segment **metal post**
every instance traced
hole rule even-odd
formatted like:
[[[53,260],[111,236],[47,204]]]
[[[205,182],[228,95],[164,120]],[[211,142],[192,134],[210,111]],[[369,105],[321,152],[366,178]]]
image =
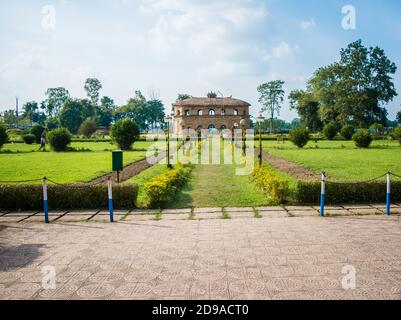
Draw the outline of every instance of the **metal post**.
[[[320,209],[320,214],[323,218],[324,217],[325,201],[325,191],[326,177],[324,171],[322,174],[321,191]]]
[[[242,128],[242,147],[243,153],[245,156],[246,152],[246,136],[245,125],[243,125]]]
[[[45,176],[43,179],[43,195],[44,207],[44,211],[45,223],[49,223],[48,210],[48,203],[47,186],[47,179]]]
[[[390,216],[391,210],[391,202],[390,191],[391,179],[391,175],[389,172],[387,175],[387,185],[386,202],[386,212],[387,216]]]
[[[263,163],[263,158],[262,160],[263,155],[262,146],[262,141],[261,124],[259,121],[259,149],[260,147],[259,152],[259,167],[262,167]]]
[[[170,159],[170,125],[168,121],[167,124],[167,167],[170,168],[171,168]]]
[[[108,202],[109,206],[110,222],[113,223],[114,221],[114,215],[113,217],[114,212],[113,205],[112,188],[112,182],[111,178],[109,178],[108,183]]]

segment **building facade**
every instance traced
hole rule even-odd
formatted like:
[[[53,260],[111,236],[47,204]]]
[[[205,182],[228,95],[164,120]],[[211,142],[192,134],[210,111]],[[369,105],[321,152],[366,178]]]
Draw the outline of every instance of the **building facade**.
[[[244,101],[230,97],[197,98],[193,97],[182,101],[177,101],[173,104],[174,122],[174,132],[178,134],[182,133],[186,129],[190,129],[194,130],[205,129],[212,131],[228,129],[231,130],[237,126],[240,127],[241,120],[245,120],[246,128],[249,128],[250,124],[250,116],[249,112],[250,104]]]

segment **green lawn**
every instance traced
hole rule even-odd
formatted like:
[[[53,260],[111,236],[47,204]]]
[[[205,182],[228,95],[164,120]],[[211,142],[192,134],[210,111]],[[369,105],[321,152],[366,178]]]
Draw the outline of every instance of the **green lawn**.
[[[336,180],[351,181],[369,179],[379,176],[389,171],[391,171],[397,174],[401,174],[401,147],[396,141],[374,141],[369,149],[357,149],[352,141],[319,141],[316,143],[312,141],[303,149],[298,149],[289,141],[279,144],[274,141],[264,141],[263,146],[264,150],[270,152],[272,155],[286,159],[295,163],[301,164],[308,168],[315,170],[319,172],[325,171],[329,177]]]
[[[100,151],[107,149],[116,149],[108,143],[75,143],[71,145],[74,147],[94,150],[89,152],[65,152],[61,153],[51,152],[29,152],[32,148],[36,149],[37,145],[31,146],[20,144],[9,144],[4,146],[4,150],[15,148],[14,152],[18,150],[22,153],[0,153],[0,181],[11,181],[36,179],[45,176],[60,183],[83,182],[89,181],[101,175],[111,171],[111,151]],[[134,151],[124,152],[124,165],[130,164],[146,157],[146,152],[142,150],[151,144],[147,142],[138,142],[134,147]],[[140,151],[135,151],[135,149],[140,149]]]

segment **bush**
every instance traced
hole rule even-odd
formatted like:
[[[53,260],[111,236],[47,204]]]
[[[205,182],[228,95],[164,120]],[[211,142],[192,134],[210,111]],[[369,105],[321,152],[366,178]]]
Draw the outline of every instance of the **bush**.
[[[68,210],[91,209],[108,209],[108,200],[107,185],[101,185],[93,186],[87,185],[48,185],[48,202],[50,210]],[[43,191],[41,185],[0,185],[0,208],[4,210],[43,210]],[[130,209],[134,207],[138,193],[138,186],[134,184],[113,185],[113,204],[116,209]]]
[[[256,168],[252,175],[252,179],[256,184],[260,188],[271,198],[281,203],[284,202],[289,193],[289,182],[276,174],[272,171],[264,168]]]
[[[29,132],[35,136],[36,143],[40,143],[41,138],[43,133],[44,133],[45,129],[43,126],[39,125],[34,125]]]
[[[89,138],[96,132],[97,128],[97,124],[95,120],[93,119],[87,119],[81,124],[79,129],[78,132],[78,133],[83,135],[85,138]]]
[[[31,134],[27,134],[23,136],[23,140],[26,144],[31,145],[36,141],[36,139],[35,135]]]
[[[349,125],[344,125],[341,130],[341,136],[346,140],[351,140],[354,134],[355,130],[353,126]]]
[[[8,141],[8,134],[6,130],[3,126],[0,126],[0,150],[3,146],[3,145],[7,143]]]
[[[401,145],[401,126],[397,126],[399,127],[395,128],[392,135],[393,135],[394,139],[398,140]]]
[[[295,128],[291,130],[288,137],[291,142],[300,148],[302,148],[307,145],[308,142],[310,138],[308,130],[303,128]]]
[[[150,205],[154,207],[159,207],[163,205],[172,201],[178,189],[186,183],[190,176],[192,169],[191,165],[184,166],[180,165],[175,168],[171,169],[153,179],[149,182],[144,185],[144,189],[150,200]]]
[[[386,182],[353,183],[352,182],[336,183],[332,183],[326,182],[325,201],[328,205],[350,203],[383,203],[386,198]],[[299,181],[296,188],[296,200],[301,204],[318,204],[320,200],[321,186],[321,182],[311,182]],[[401,181],[392,181],[391,185],[392,187],[392,193],[391,195],[392,201],[401,201]]]
[[[370,144],[372,143],[373,139],[369,132],[367,130],[363,129],[357,133],[353,135],[353,138],[352,138],[358,148],[369,148]]]
[[[110,132],[112,138],[119,146],[123,150],[127,150],[131,149],[132,144],[139,138],[140,131],[138,125],[133,121],[129,119],[124,119],[119,121],[112,125]]]
[[[48,135],[48,140],[50,145],[53,150],[57,152],[66,151],[68,146],[71,142],[72,137],[70,131],[69,133],[68,129],[62,128],[51,130]]]
[[[325,137],[329,140],[334,140],[338,132],[338,131],[337,127],[335,123],[330,123],[326,125],[325,125],[323,129],[323,133]]]

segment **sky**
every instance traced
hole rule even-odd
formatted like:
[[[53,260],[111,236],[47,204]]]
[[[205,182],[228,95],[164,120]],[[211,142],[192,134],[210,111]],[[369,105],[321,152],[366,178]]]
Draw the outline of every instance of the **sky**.
[[[303,89],[315,70],[338,60],[340,49],[361,38],[365,46],[378,46],[385,50],[387,56],[401,68],[401,7],[400,0],[325,0],[174,0],[56,0],[52,1],[28,0],[1,0],[0,5],[0,112],[14,107],[16,95],[22,104],[30,100],[43,101],[47,88],[61,86],[67,88],[73,97],[86,97],[83,88],[86,77],[96,77],[103,83],[102,94],[113,98],[118,105],[125,104],[138,88],[148,98],[155,95],[162,100],[168,112],[179,93],[186,93],[196,96],[204,96],[210,91],[220,92],[224,96],[232,96],[252,103],[251,112],[256,116],[259,111],[257,85],[279,79],[285,81],[286,97],[292,89]],[[344,20],[350,11],[343,13],[343,6],[352,6],[355,10],[355,28],[344,28]],[[279,118],[290,120],[297,116],[296,112],[291,110],[286,98]],[[401,99],[399,95],[387,108],[391,120],[400,109]],[[400,68],[394,78],[397,91],[401,94],[401,70]]]

